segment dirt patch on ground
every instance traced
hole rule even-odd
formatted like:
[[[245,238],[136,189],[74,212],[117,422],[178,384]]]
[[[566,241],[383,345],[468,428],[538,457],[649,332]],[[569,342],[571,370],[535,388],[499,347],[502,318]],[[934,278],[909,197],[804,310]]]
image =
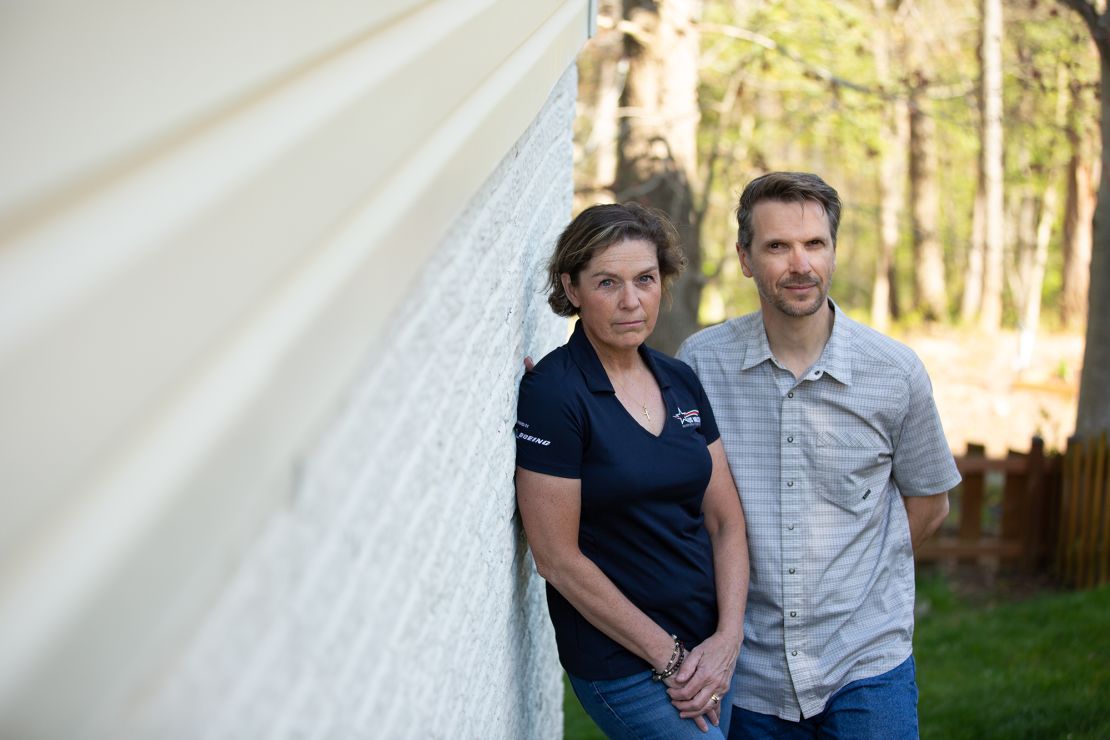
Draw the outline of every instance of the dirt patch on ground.
[[[938,407],[950,446],[957,455],[962,454],[969,442],[984,444],[990,457],[1004,456],[1009,448],[1025,453],[1034,434],[1043,437],[1048,449],[1062,450],[1074,428],[1083,346],[1083,336],[1071,334],[1043,334],[1037,337],[1027,368],[1017,368],[1019,335],[1012,331],[988,335],[964,332],[949,328],[929,328],[897,336],[918,353],[929,371]]]

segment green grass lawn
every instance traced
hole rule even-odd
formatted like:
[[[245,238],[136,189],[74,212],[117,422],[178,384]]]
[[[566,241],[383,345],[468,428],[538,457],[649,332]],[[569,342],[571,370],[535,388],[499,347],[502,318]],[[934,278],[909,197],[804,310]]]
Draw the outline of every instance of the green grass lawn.
[[[605,736],[586,714],[574,693],[569,682],[564,674],[564,740],[606,740]]]
[[[1110,587],[1085,592],[1045,594],[1025,601],[988,607],[970,607],[933,585],[923,584],[920,595],[926,599],[939,590],[934,610],[919,620],[914,640],[920,695],[919,711],[922,738],[1110,738]]]
[[[1110,587],[1078,593],[1048,593],[1025,601],[986,606],[973,605],[953,594],[941,579],[929,579],[919,584],[919,601],[927,602],[929,609],[917,622],[915,651],[920,691],[919,709],[922,739],[952,740],[971,738],[1110,738]],[[587,717],[567,684],[564,702],[566,740],[600,740],[604,737]]]

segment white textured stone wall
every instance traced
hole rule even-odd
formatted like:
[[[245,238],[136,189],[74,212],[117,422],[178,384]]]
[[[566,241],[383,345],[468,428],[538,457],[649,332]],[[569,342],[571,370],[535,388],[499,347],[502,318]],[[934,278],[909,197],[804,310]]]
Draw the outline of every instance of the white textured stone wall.
[[[295,499],[270,519],[242,562],[229,565],[229,583],[177,658],[165,666],[146,697],[120,725],[120,736],[164,738],[539,738],[562,736],[561,681],[542,586],[523,541],[512,485],[516,391],[524,353],[540,356],[564,341],[566,324],[547,309],[543,291],[543,264],[571,208],[571,130],[576,84],[573,65],[560,80],[544,109],[462,214],[396,312],[357,383],[301,465]],[[390,264],[383,260],[374,282],[390,280]]]

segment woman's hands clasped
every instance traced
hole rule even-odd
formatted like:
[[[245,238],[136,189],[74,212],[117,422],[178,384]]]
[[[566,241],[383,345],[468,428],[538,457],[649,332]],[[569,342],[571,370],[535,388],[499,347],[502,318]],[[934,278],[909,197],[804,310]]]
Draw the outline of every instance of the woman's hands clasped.
[[[689,652],[678,673],[665,680],[672,703],[680,713],[680,717],[693,719],[702,731],[707,731],[706,716],[715,725],[719,724],[721,698],[725,696],[729,688],[741,644],[721,633],[715,633]],[[731,711],[727,706],[724,711]]]

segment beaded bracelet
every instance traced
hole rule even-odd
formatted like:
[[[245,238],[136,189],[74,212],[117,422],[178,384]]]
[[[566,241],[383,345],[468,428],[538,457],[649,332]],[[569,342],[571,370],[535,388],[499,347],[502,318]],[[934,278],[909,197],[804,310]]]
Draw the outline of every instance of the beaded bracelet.
[[[662,671],[657,671],[652,668],[652,680],[660,681],[673,675],[679,670],[686,656],[686,650],[683,644],[675,634],[670,635],[674,641],[674,646],[670,658]]]

